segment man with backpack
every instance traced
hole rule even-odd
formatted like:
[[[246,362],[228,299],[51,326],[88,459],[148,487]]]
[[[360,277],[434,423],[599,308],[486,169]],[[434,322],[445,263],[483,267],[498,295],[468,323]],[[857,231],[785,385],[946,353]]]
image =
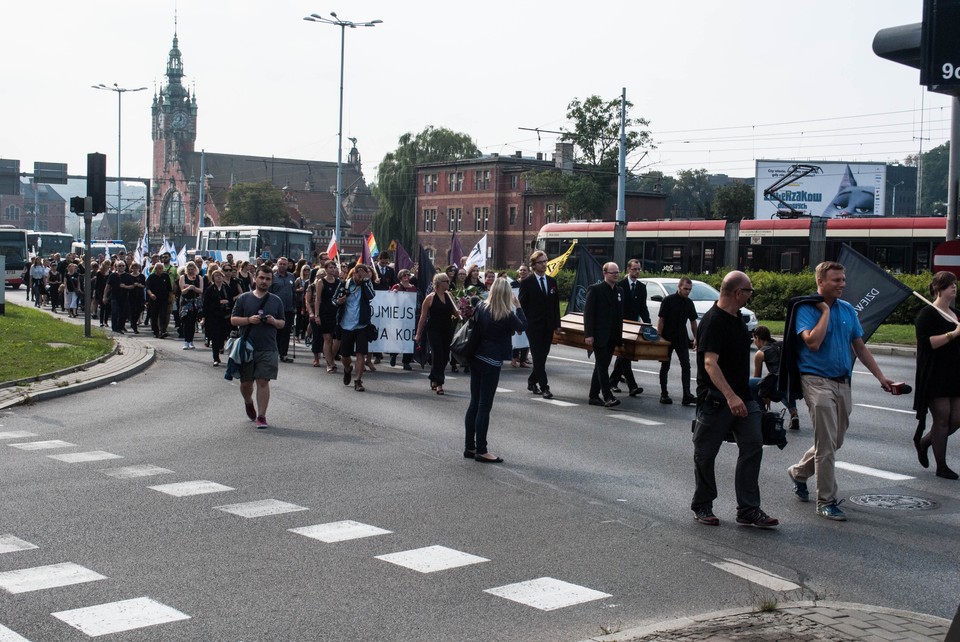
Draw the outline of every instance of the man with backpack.
[[[779,374],[782,350],[782,344],[778,341],[774,340],[768,327],[761,325],[756,327],[753,333],[754,343],[757,348],[757,352],[754,356],[754,369],[753,376],[749,381],[750,390],[754,398],[762,408],[766,407],[770,401],[782,402],[783,396],[777,389],[777,378]],[[791,416],[790,430],[799,430],[799,421],[795,400],[784,402]],[[765,363],[768,373],[764,378],[761,373]]]

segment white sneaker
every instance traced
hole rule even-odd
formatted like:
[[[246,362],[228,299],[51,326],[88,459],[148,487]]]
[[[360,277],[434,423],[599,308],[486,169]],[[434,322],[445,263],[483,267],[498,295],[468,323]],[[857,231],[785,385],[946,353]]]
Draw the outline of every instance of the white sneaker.
[[[190,344],[186,342],[185,342],[182,348],[182,350],[189,350],[190,348]]]
[[[187,348],[191,350],[195,349],[195,347],[193,343],[191,342],[187,345],[189,345],[189,348]]]

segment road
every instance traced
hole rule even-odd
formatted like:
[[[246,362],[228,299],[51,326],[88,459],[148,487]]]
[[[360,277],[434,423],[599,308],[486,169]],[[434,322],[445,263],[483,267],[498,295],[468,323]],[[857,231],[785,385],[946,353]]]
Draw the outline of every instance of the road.
[[[158,346],[158,360],[146,373],[102,389],[0,413],[0,624],[31,641],[88,639],[82,631],[111,631],[123,626],[91,607],[150,598],[158,623],[113,635],[116,640],[576,640],[668,618],[777,600],[821,599],[874,604],[953,618],[960,589],[957,538],[960,486],[919,467],[912,445],[912,398],[887,396],[861,366],[854,377],[854,416],[839,461],[867,468],[838,470],[841,497],[900,494],[935,502],[931,510],[895,510],[843,503],[850,520],[841,524],[816,517],[813,505],[796,502],[785,470],[812,441],[805,407],[800,409],[802,429],[785,449],[765,448],[761,480],[764,509],[782,521],[774,532],[735,526],[734,446],[724,446],[717,461],[719,529],[696,524],[688,507],[693,484],[690,424],[694,409],[658,404],[656,363],[636,364],[644,394],[611,411],[585,404],[591,366],[583,351],[555,346],[548,366],[556,401],[544,401],[526,393],[526,370],[505,367],[491,420],[491,451],[507,459],[501,467],[462,459],[462,417],[468,401],[468,377],[449,376],[444,398],[431,394],[425,372],[383,368],[364,377],[367,393],[358,393],[311,364],[298,345],[296,363],[282,366],[268,414],[272,428],[258,432],[244,415],[236,382],[225,382],[203,349],[183,353],[178,342],[141,338]],[[878,357],[886,375],[912,382],[912,358]],[[322,528],[293,531],[348,520],[364,526],[340,527],[325,542]],[[200,481],[187,489],[217,491],[176,496],[167,485]],[[50,449],[28,450],[18,444],[58,440]],[[670,379],[677,398],[679,368]]]

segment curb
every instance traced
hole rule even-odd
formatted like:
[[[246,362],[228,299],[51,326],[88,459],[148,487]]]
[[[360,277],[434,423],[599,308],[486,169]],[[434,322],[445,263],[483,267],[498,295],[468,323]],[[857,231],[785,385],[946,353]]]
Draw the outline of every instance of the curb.
[[[641,626],[607,635],[588,638],[580,642],[626,642],[652,635],[673,632],[698,624],[727,617],[757,613],[756,607],[721,610],[692,616],[680,617],[674,619]],[[951,620],[931,615],[884,607],[853,603],[837,602],[803,601],[801,602],[786,602],[777,609],[784,610],[797,608],[826,609],[842,609],[889,615],[920,621],[928,624],[949,627]]]
[[[95,359],[82,364],[72,366],[59,370],[20,379],[3,382],[0,382],[0,390],[7,388],[35,383],[50,379],[56,378],[76,372],[86,370],[96,365],[105,363],[110,358],[117,355],[120,347],[117,340],[113,340],[113,347],[111,351]]]

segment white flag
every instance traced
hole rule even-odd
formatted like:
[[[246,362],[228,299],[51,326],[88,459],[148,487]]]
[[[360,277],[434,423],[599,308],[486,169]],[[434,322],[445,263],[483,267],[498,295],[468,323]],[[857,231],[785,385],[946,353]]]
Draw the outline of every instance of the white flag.
[[[473,248],[467,258],[466,265],[471,265],[476,266],[479,268],[485,268],[487,251],[487,237],[486,233]]]
[[[177,262],[178,267],[185,265],[187,260],[186,243],[184,244],[176,256]]]

